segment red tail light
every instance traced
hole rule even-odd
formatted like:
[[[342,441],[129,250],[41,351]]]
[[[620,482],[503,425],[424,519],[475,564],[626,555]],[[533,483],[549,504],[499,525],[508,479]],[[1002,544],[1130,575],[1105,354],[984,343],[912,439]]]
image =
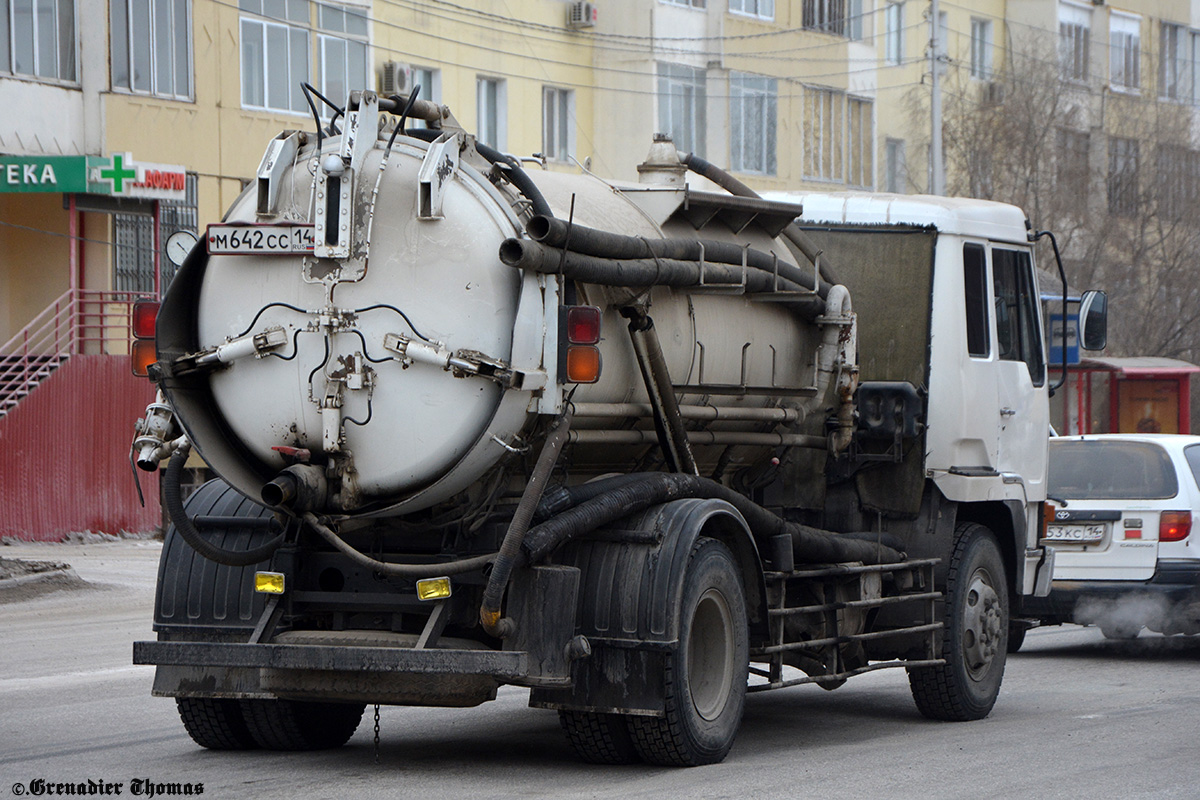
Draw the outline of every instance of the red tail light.
[[[587,306],[572,306],[567,308],[567,339],[572,344],[586,344],[593,345],[598,343],[600,339],[600,324],[601,316],[599,307]]]
[[[1171,542],[1184,540],[1189,535],[1192,525],[1192,514],[1188,511],[1167,511],[1160,514],[1159,538],[1160,542]]]
[[[138,301],[134,303],[132,311],[131,328],[134,337],[138,339],[154,339],[156,319],[160,304],[156,301]]]

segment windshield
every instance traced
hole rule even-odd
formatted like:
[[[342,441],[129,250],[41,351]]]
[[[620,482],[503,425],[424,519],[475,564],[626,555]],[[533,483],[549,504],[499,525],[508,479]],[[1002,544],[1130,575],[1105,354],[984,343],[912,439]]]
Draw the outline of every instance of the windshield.
[[[1174,497],[1178,490],[1177,479],[1168,454],[1159,446],[1145,442],[1072,440],[1052,442],[1049,451],[1048,495],[1065,499],[1120,499],[1124,500],[1161,499]]]

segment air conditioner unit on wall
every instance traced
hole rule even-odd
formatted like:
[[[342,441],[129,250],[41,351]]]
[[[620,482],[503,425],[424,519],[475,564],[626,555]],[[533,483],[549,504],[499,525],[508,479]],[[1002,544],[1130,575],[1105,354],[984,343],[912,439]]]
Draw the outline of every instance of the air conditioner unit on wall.
[[[1005,95],[1005,84],[995,81],[990,81],[984,84],[983,93],[983,102],[987,105],[1000,105],[1004,103]]]
[[[384,97],[396,94],[405,95],[412,90],[412,69],[410,65],[394,61],[385,61],[379,74],[379,94]]]
[[[569,3],[568,10],[567,27],[575,29],[594,27],[598,19],[598,11],[593,3],[581,1]]]

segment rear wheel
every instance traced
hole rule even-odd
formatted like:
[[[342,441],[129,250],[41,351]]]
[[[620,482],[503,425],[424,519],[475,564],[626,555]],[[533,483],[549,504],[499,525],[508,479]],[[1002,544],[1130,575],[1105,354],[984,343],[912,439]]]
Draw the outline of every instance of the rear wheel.
[[[179,715],[189,736],[200,746],[216,750],[243,750],[256,748],[258,745],[248,728],[238,700],[210,698],[175,698]]]
[[[980,719],[987,716],[997,699],[1005,665],[1009,631],[1007,581],[1003,562],[994,534],[984,526],[965,522],[956,529],[956,544],[949,563],[944,609],[943,656],[947,663],[941,666],[909,669],[910,686],[920,713],[933,720],[962,721]]]
[[[1140,632],[1140,626],[1126,625],[1113,625],[1105,624],[1099,626],[1102,634],[1105,639],[1122,641],[1136,639]]]
[[[693,766],[720,762],[728,754],[740,726],[746,691],[748,668],[748,630],[745,595],[738,567],[729,550],[717,540],[702,537],[693,549],[685,575],[680,610],[680,642],[667,658],[665,677],[665,717],[631,717],[627,718],[636,748],[644,760],[660,765]]]
[[[364,704],[348,704],[294,701],[290,700],[242,700],[241,707],[250,733],[259,746],[271,750],[294,751],[328,749],[338,747],[346,743],[356,730],[365,708]]]
[[[640,760],[624,715],[563,710],[559,714],[560,723],[575,752],[582,760],[595,764],[630,764]]]

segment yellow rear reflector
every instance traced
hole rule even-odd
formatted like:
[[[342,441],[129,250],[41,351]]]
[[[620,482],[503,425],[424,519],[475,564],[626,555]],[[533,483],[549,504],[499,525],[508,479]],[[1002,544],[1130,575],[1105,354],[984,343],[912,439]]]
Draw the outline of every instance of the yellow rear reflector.
[[[256,592],[274,594],[283,594],[285,586],[285,577],[283,573],[271,572],[256,572],[254,586]]]
[[[447,576],[438,578],[424,579],[416,581],[417,596],[420,600],[425,601],[442,599],[450,597],[452,592],[450,580]]]

